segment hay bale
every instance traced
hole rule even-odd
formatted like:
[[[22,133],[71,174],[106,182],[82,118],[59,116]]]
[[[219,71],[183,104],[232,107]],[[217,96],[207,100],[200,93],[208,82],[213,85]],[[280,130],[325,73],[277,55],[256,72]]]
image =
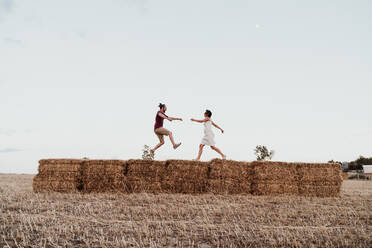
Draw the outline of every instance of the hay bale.
[[[296,163],[279,162],[267,161],[254,161],[252,163],[253,169],[253,173],[252,177],[255,182],[260,181],[275,181],[279,183],[282,182],[282,183],[297,182],[298,180],[298,173],[297,168],[298,164]]]
[[[78,192],[82,187],[81,176],[81,168],[83,160],[77,159],[43,159],[39,161],[38,174],[34,177],[33,184],[33,188],[34,192],[49,192],[53,191],[57,192],[72,193]]]
[[[294,194],[298,194],[298,181],[297,164],[295,163],[280,162],[266,161],[252,161],[253,169],[252,176],[253,180],[251,193],[255,195],[265,195]]]
[[[298,186],[299,184],[299,188],[300,187],[304,185],[311,186],[336,186],[341,187],[342,183],[342,181],[338,181],[334,180],[335,181],[327,180],[315,180],[313,181],[307,181],[305,182],[299,181]]]
[[[144,160],[128,160],[127,163],[127,169],[125,173],[125,175],[129,178],[136,177],[149,179],[147,178],[154,178],[158,180],[158,176],[165,170],[165,163],[164,161]]]
[[[138,193],[142,192],[155,193],[162,193],[160,174],[161,175],[165,169],[165,161],[141,160],[128,160],[126,169],[125,173],[126,181],[126,185],[129,193]]]
[[[252,167],[250,162],[242,162],[230,160],[213,159],[209,163],[209,168],[208,178],[211,179],[239,179],[244,178],[251,179],[252,171],[253,167]]]
[[[299,194],[303,196],[331,197],[339,196],[341,190],[342,178],[342,173],[341,166],[336,163],[302,163],[298,165],[299,183]]]
[[[201,193],[205,192],[208,184],[208,163],[206,162],[195,161],[185,160],[167,160],[165,163],[165,168],[160,175],[161,184],[163,192],[176,193]]]
[[[54,180],[41,178],[40,176],[36,175],[33,180],[33,191],[36,193],[60,192],[63,193],[75,193],[79,192],[79,188],[81,187],[81,183],[75,180]]]
[[[64,171],[77,172],[79,171],[82,164],[83,160],[79,159],[43,159],[39,161],[38,173],[43,173],[47,171]]]
[[[79,185],[77,185],[75,181],[59,181],[53,180],[55,181],[47,180],[35,180],[33,183],[34,192],[37,193],[48,193],[52,192],[69,193],[76,193],[80,191],[77,189]]]
[[[39,161],[39,165],[43,165],[48,164],[46,165],[55,164],[79,164],[85,159],[42,159],[40,160]]]
[[[252,184],[252,194],[255,195],[284,195],[282,194],[289,195],[298,195],[299,193],[299,189],[297,184],[293,183],[285,184],[287,183],[279,183],[271,181],[263,181],[261,182]]]
[[[122,192],[126,193],[128,191],[125,183],[125,179],[126,161],[118,160],[85,160],[82,169],[82,185],[83,183],[82,191],[83,193],[100,192],[100,193],[107,192]]]
[[[56,170],[54,171],[49,170],[43,173],[39,173],[38,176],[41,180],[59,180],[64,181],[62,180],[69,181],[78,180],[80,172],[62,171],[58,171]]]
[[[249,194],[251,191],[252,178],[252,174],[253,168],[251,163],[247,162],[241,162],[229,160],[214,159],[209,163],[208,168],[208,184],[207,191],[213,193],[245,194]]]
[[[302,185],[300,186],[299,187],[299,195],[303,196],[312,197],[337,197],[340,195],[341,187],[339,186],[322,186],[306,185]]]
[[[296,163],[276,162],[266,161],[262,162],[257,161],[253,163],[253,174],[252,193],[255,195],[267,195],[288,194],[292,194],[306,196],[317,196],[322,197],[339,195],[342,181],[340,171],[341,167],[337,164],[323,163],[325,164],[303,163]]]
[[[316,179],[333,180],[341,180],[342,178],[342,171],[340,165],[335,163],[299,163],[298,169],[299,179],[301,181],[312,180]]]

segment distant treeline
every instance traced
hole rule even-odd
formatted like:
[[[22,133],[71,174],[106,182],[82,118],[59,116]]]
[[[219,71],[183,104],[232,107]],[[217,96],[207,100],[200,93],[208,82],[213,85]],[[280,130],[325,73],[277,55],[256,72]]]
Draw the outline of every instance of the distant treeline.
[[[364,165],[372,165],[372,157],[367,158],[367,157],[360,156],[359,158],[353,161],[349,162],[348,163],[348,170],[360,170],[364,169],[361,167]],[[342,162],[338,161],[331,160],[327,162],[329,162],[342,164]]]

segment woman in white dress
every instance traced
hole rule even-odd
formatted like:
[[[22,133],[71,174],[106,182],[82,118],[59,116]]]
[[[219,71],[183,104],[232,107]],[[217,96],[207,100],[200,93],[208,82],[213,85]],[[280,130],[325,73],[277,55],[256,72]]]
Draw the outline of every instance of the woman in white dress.
[[[218,129],[224,134],[224,130],[222,129],[216,124],[211,120],[212,113],[210,110],[206,110],[204,114],[204,119],[202,120],[191,119],[191,121],[202,123],[204,124],[204,136],[199,147],[199,152],[197,157],[196,160],[199,161],[201,157],[203,150],[204,146],[209,146],[214,150],[221,155],[223,159],[226,159],[226,157],[221,151],[221,150],[216,147],[215,148],[214,134],[212,130],[212,125]]]

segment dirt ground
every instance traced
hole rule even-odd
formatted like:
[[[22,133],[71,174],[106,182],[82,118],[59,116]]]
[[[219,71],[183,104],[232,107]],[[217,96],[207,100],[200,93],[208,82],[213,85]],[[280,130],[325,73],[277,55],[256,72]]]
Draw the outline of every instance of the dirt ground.
[[[0,248],[7,247],[211,247],[372,247],[372,181],[347,180],[343,182],[341,198],[315,198],[288,196],[275,197],[244,195],[222,195],[142,194],[123,195],[119,194],[63,194],[59,193],[39,194],[32,193],[32,180],[34,175],[16,175],[0,174]]]

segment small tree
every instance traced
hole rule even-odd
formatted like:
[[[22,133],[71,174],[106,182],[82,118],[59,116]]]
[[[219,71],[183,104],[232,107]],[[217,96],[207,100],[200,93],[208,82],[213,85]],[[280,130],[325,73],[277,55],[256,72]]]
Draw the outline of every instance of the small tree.
[[[149,146],[145,145],[144,145],[142,157],[143,160],[154,160],[154,154],[151,150]]]
[[[275,152],[272,150],[269,151],[267,147],[266,146],[258,145],[254,150],[254,152],[256,156],[258,161],[271,160],[274,155]]]

